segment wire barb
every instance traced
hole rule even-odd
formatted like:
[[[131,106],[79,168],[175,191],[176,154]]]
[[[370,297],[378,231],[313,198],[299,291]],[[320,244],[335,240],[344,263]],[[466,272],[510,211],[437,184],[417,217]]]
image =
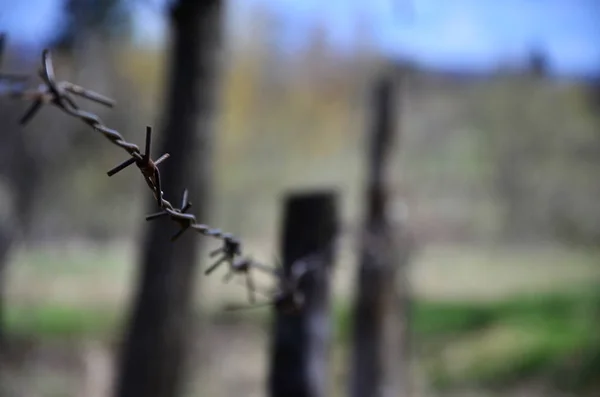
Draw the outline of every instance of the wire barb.
[[[134,164],[139,168],[146,182],[152,191],[159,207],[162,207],[162,203],[163,193],[161,189],[161,180],[158,165],[171,156],[168,153],[164,154],[155,161],[151,160],[152,126],[146,126],[146,132],[145,151],[140,158],[135,157],[131,157],[107,172],[107,175],[110,177],[130,166]]]
[[[246,287],[248,294],[248,298],[249,302],[253,304],[256,300],[255,293],[256,289],[255,285],[254,280],[250,271],[254,261],[250,258],[240,258],[232,263],[228,271],[223,278],[223,282],[227,283],[231,280],[236,273],[244,273],[246,282]]]
[[[180,228],[178,232],[171,237],[171,241],[175,241],[177,239],[196,222],[195,216],[191,214],[186,214],[186,211],[190,209],[192,204],[188,200],[188,191],[186,188],[183,193],[182,203],[180,208],[172,210],[168,209],[152,214],[148,215],[145,220],[149,221],[154,220],[165,216],[172,215],[172,219],[179,224]]]

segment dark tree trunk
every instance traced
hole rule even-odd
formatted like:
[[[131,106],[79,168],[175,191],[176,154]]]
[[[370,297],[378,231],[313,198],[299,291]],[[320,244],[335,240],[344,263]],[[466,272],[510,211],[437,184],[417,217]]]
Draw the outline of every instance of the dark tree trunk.
[[[25,133],[18,125],[18,120],[13,117],[18,107],[13,103],[3,103],[0,118],[3,122],[4,128],[0,138],[0,175],[6,182],[5,186],[11,193],[12,203],[8,209],[9,214],[0,221],[0,345],[3,344],[5,334],[4,325],[4,304],[5,278],[7,263],[10,258],[11,249],[19,238],[26,238],[30,229],[36,200],[37,189],[42,178],[43,161],[30,150],[36,146],[28,141]]]
[[[115,396],[173,397],[181,395],[191,334],[193,329],[192,310],[198,248],[204,237],[190,231],[173,243],[168,240],[176,229],[166,220],[149,223],[141,250],[140,278],[121,358]],[[222,19],[222,0],[204,1],[178,0],[171,9],[172,49],[165,113],[165,122],[161,132],[164,140],[160,153],[168,152],[172,155],[161,167],[163,190],[173,201],[179,200],[185,187],[189,189],[190,198],[194,203],[192,210],[200,221],[206,218],[212,164],[211,155],[216,108],[217,84]],[[155,200],[149,200],[151,212],[155,210]]]
[[[4,352],[6,339],[5,334],[5,286],[6,282],[5,278],[7,263],[8,262],[10,249],[13,241],[13,233],[10,229],[12,228],[7,224],[2,224],[0,227],[0,367],[2,364],[2,360]]]
[[[328,395],[327,385],[329,362],[328,358],[330,335],[329,311],[331,266],[334,260],[333,241],[338,228],[337,201],[334,193],[323,193],[292,195],[286,201],[281,243],[283,256],[284,270],[289,273],[295,261],[307,259],[307,263],[315,265],[315,269],[307,275],[299,286],[306,297],[306,305],[299,313],[289,313],[276,312],[273,327],[269,382],[269,395],[273,397],[324,397]]]
[[[367,187],[366,192],[366,213],[360,244],[361,248],[360,263],[357,280],[357,291],[353,315],[353,350],[350,389],[350,395],[354,397],[379,397],[387,394],[384,389],[392,382],[386,382],[386,364],[389,360],[387,342],[389,342],[389,319],[395,317],[398,300],[395,297],[395,282],[400,258],[393,231],[387,215],[388,197],[388,189],[385,172],[391,157],[396,126],[395,119],[399,109],[395,99],[395,85],[392,77],[386,76],[375,84],[372,114],[373,125],[370,129],[369,140]]]

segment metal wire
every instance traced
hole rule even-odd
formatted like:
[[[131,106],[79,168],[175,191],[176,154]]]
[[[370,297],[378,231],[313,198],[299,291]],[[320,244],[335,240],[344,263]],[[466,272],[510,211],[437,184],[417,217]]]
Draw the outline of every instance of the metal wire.
[[[138,146],[129,142],[117,131],[106,126],[97,115],[81,109],[74,100],[73,96],[84,98],[112,108],[116,103],[111,99],[67,81],[56,81],[50,51],[46,49],[42,52],[42,66],[38,72],[42,82],[36,89],[26,89],[22,83],[29,76],[18,74],[0,73],[0,83],[4,83],[8,88],[0,84],[0,95],[31,101],[30,106],[20,120],[20,124],[24,126],[36,115],[43,105],[53,105],[65,113],[82,121],[106,137],[110,142],[124,150],[129,155],[128,159],[107,172],[109,177],[135,164],[138,168],[162,211],[147,216],[145,220],[149,221],[163,217],[168,217],[180,226],[179,231],[170,238],[173,242],[189,229],[204,235],[221,240],[224,245],[210,253],[210,257],[218,256],[217,260],[204,272],[207,276],[224,263],[229,264],[229,271],[224,281],[228,281],[236,273],[245,273],[250,302],[254,302],[254,283],[250,275],[251,269],[258,268],[279,279],[279,284],[284,284],[281,275],[275,270],[260,264],[249,258],[242,258],[242,242],[231,234],[198,222],[193,214],[187,213],[191,206],[186,189],[183,193],[181,205],[178,209],[164,198],[164,193],[161,189],[161,178],[158,166],[169,157],[168,153],[154,160],[150,157],[152,140],[152,129],[148,125],[146,132],[145,150],[143,154]],[[6,36],[0,35],[0,63]],[[289,295],[293,292],[288,288],[284,288]],[[277,302],[276,294],[273,303]]]

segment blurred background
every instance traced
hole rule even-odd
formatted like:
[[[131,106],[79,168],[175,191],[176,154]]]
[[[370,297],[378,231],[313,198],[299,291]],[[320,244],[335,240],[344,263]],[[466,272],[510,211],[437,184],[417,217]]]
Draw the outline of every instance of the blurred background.
[[[399,98],[394,109],[396,141],[388,161],[388,217],[410,235],[411,249],[403,271],[410,286],[410,355],[396,358],[411,368],[405,379],[413,396],[588,396],[600,394],[600,61],[600,3],[594,0],[503,1],[447,0],[329,0],[228,0],[222,5],[222,43],[217,48],[219,85],[210,99],[215,105],[210,162],[203,165],[212,182],[201,198],[190,201],[208,206],[200,220],[241,237],[246,254],[269,265],[280,255],[282,197],[292,189],[334,188],[339,196],[341,230],[333,277],[330,395],[347,395],[352,339],[352,308],[359,257],[356,233],[363,221],[367,170],[367,138],[372,127],[372,90],[381,73],[394,74]],[[118,367],[114,364],[135,289],[149,207],[147,187],[134,169],[108,178],[105,172],[124,158],[122,152],[84,124],[47,105],[25,128],[17,123],[29,104],[5,96],[0,99],[0,255],[2,265],[1,332],[4,348],[0,373],[3,396],[110,396]],[[0,1],[0,30],[8,35],[1,70],[36,75],[42,48],[51,47],[57,76],[116,99],[114,110],[80,102],[131,141],[143,146],[145,125],[161,125],[168,117],[174,40],[170,29],[179,20],[161,0]],[[225,313],[226,303],[246,303],[244,288],[199,274],[193,287],[194,315],[201,323],[181,396],[263,396],[269,367],[270,310],[262,309]],[[205,267],[208,253],[203,247],[196,262]],[[180,192],[164,190],[168,199],[178,203]],[[11,83],[4,82],[0,89],[8,93]],[[156,143],[165,128],[155,130]]]

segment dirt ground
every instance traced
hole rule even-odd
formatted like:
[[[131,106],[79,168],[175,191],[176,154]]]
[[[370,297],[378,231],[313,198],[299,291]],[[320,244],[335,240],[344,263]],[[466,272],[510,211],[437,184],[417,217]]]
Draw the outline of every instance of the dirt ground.
[[[40,343],[21,341],[18,347],[13,347],[9,362],[1,369],[4,375],[2,397],[110,397],[113,378],[113,351],[96,341],[81,341],[73,343]],[[264,396],[268,358],[267,334],[257,326],[244,323],[227,324],[219,323],[205,328],[202,345],[196,346],[195,360],[191,367],[186,396],[192,397],[209,396],[230,397],[246,396],[251,397]],[[416,370],[413,374],[414,397],[548,397],[547,393],[542,386],[534,384],[523,385],[512,390],[495,393],[483,390],[463,390],[443,393],[432,391]],[[331,374],[331,396],[344,396],[346,378],[343,367],[346,357],[343,352],[335,351]]]
[[[113,379],[114,349],[98,341],[88,340],[83,341],[43,342],[27,340],[13,342],[2,369],[4,389],[2,397],[106,397],[110,395]],[[204,338],[200,339],[195,352],[188,387],[188,396],[262,396],[266,363],[266,335],[258,327],[247,324],[213,324],[203,329]]]

